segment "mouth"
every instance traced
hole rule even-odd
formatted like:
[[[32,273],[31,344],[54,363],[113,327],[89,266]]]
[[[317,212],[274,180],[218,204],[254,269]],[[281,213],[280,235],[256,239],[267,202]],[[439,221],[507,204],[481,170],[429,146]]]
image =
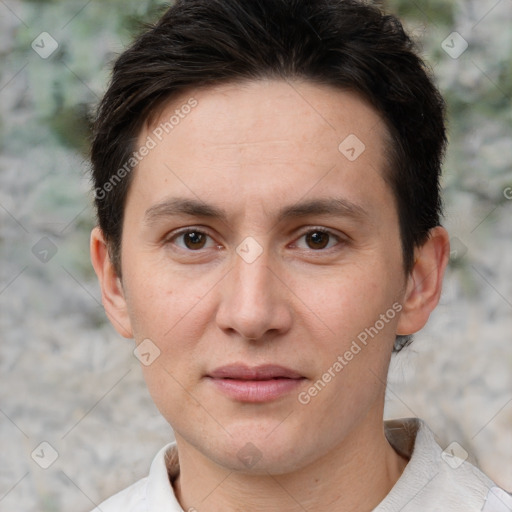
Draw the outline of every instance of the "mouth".
[[[241,364],[233,364],[220,367],[209,373],[206,377],[221,393],[237,401],[254,403],[271,401],[290,393],[295,390],[306,378],[292,369],[277,365],[264,365],[252,367]]]

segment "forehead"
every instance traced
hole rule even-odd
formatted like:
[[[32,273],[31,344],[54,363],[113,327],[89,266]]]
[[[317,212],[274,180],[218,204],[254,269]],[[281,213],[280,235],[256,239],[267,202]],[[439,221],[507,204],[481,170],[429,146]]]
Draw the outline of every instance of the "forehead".
[[[312,192],[327,193],[340,186],[346,196],[364,195],[364,188],[373,188],[369,203],[377,192],[390,193],[385,188],[386,149],[388,134],[384,123],[378,113],[356,93],[307,82],[270,80],[261,80],[202,88],[182,95],[165,104],[144,128],[139,137],[139,146],[150,140],[152,148],[139,164],[131,188],[151,202],[159,202],[174,186],[183,195],[215,200],[230,198],[233,203],[239,198],[261,205],[266,196],[269,202],[284,201],[290,202]],[[357,198],[346,197],[356,203]]]

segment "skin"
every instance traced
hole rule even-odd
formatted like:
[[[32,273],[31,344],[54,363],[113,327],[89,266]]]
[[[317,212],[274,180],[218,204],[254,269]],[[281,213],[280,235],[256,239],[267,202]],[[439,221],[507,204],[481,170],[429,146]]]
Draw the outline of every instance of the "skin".
[[[395,334],[410,334],[421,329],[439,300],[442,279],[449,253],[448,233],[441,227],[434,228],[428,241],[415,251],[415,265],[409,276],[404,273],[398,219],[393,194],[383,177],[386,171],[385,149],[389,133],[377,112],[356,94],[308,82],[259,81],[199,89],[193,95],[199,104],[139,163],[127,198],[122,241],[122,280],[115,274],[101,230],[95,227],[91,239],[92,260],[101,285],[105,310],[119,333],[139,343],[149,337],[162,353],[143,372],[153,400],[175,431],[180,460],[180,475],[173,487],[184,511],[193,506],[197,511],[283,511],[372,510],[385,497],[408,463],[386,441],[383,425],[384,391]],[[222,365],[241,362],[251,366],[267,363],[281,364],[304,376],[297,390],[266,403],[243,403],[221,393],[204,375]],[[298,393],[309,389],[351,345],[352,341],[397,302],[403,308],[306,406],[298,401]],[[365,212],[357,216],[312,213],[278,220],[279,209],[306,201],[340,198]],[[225,220],[194,215],[157,215],[148,221],[148,211],[170,198],[194,199],[225,211]],[[350,162],[337,148],[352,133],[366,145],[362,155]],[[141,142],[193,94],[175,99],[161,110],[161,116],[139,134]],[[209,235],[203,248],[190,247],[175,231],[191,226]],[[249,264],[235,250],[246,237],[254,237],[263,253]],[[236,455],[248,442],[253,444],[262,458],[249,468]],[[333,236],[319,235],[326,248],[311,243],[315,228],[329,229]]]

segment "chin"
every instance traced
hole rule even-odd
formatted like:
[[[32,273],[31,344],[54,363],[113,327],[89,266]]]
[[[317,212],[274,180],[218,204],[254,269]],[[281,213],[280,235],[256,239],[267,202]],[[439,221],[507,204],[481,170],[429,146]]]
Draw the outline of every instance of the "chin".
[[[317,453],[314,449],[308,450],[308,446],[303,443],[308,437],[307,433],[276,426],[275,422],[268,424],[257,422],[243,426],[231,427],[226,428],[233,435],[229,437],[223,436],[215,450],[212,445],[203,446],[203,453],[208,457],[227,469],[237,472],[258,475],[272,474],[277,475],[292,472],[314,460]]]

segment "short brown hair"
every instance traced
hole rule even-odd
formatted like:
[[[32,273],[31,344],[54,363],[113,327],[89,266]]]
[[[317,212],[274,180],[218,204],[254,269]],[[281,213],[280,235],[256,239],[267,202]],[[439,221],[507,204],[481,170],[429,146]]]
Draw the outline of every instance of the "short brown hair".
[[[349,0],[178,0],[156,23],[140,36],[116,61],[110,85],[99,107],[94,129],[91,157],[98,221],[107,241],[111,257],[117,271],[121,275],[120,252],[125,201],[133,173],[123,172],[123,178],[113,182],[115,175],[132,157],[140,130],[149,116],[174,97],[196,88],[228,82],[267,78],[291,79],[297,78],[358,92],[378,111],[387,124],[392,142],[389,149],[389,170],[385,176],[395,197],[399,219],[405,272],[409,272],[413,264],[414,247],[425,243],[431,228],[439,225],[442,206],[439,181],[446,140],[444,120],[445,105],[423,61],[397,18],[361,1]]]

